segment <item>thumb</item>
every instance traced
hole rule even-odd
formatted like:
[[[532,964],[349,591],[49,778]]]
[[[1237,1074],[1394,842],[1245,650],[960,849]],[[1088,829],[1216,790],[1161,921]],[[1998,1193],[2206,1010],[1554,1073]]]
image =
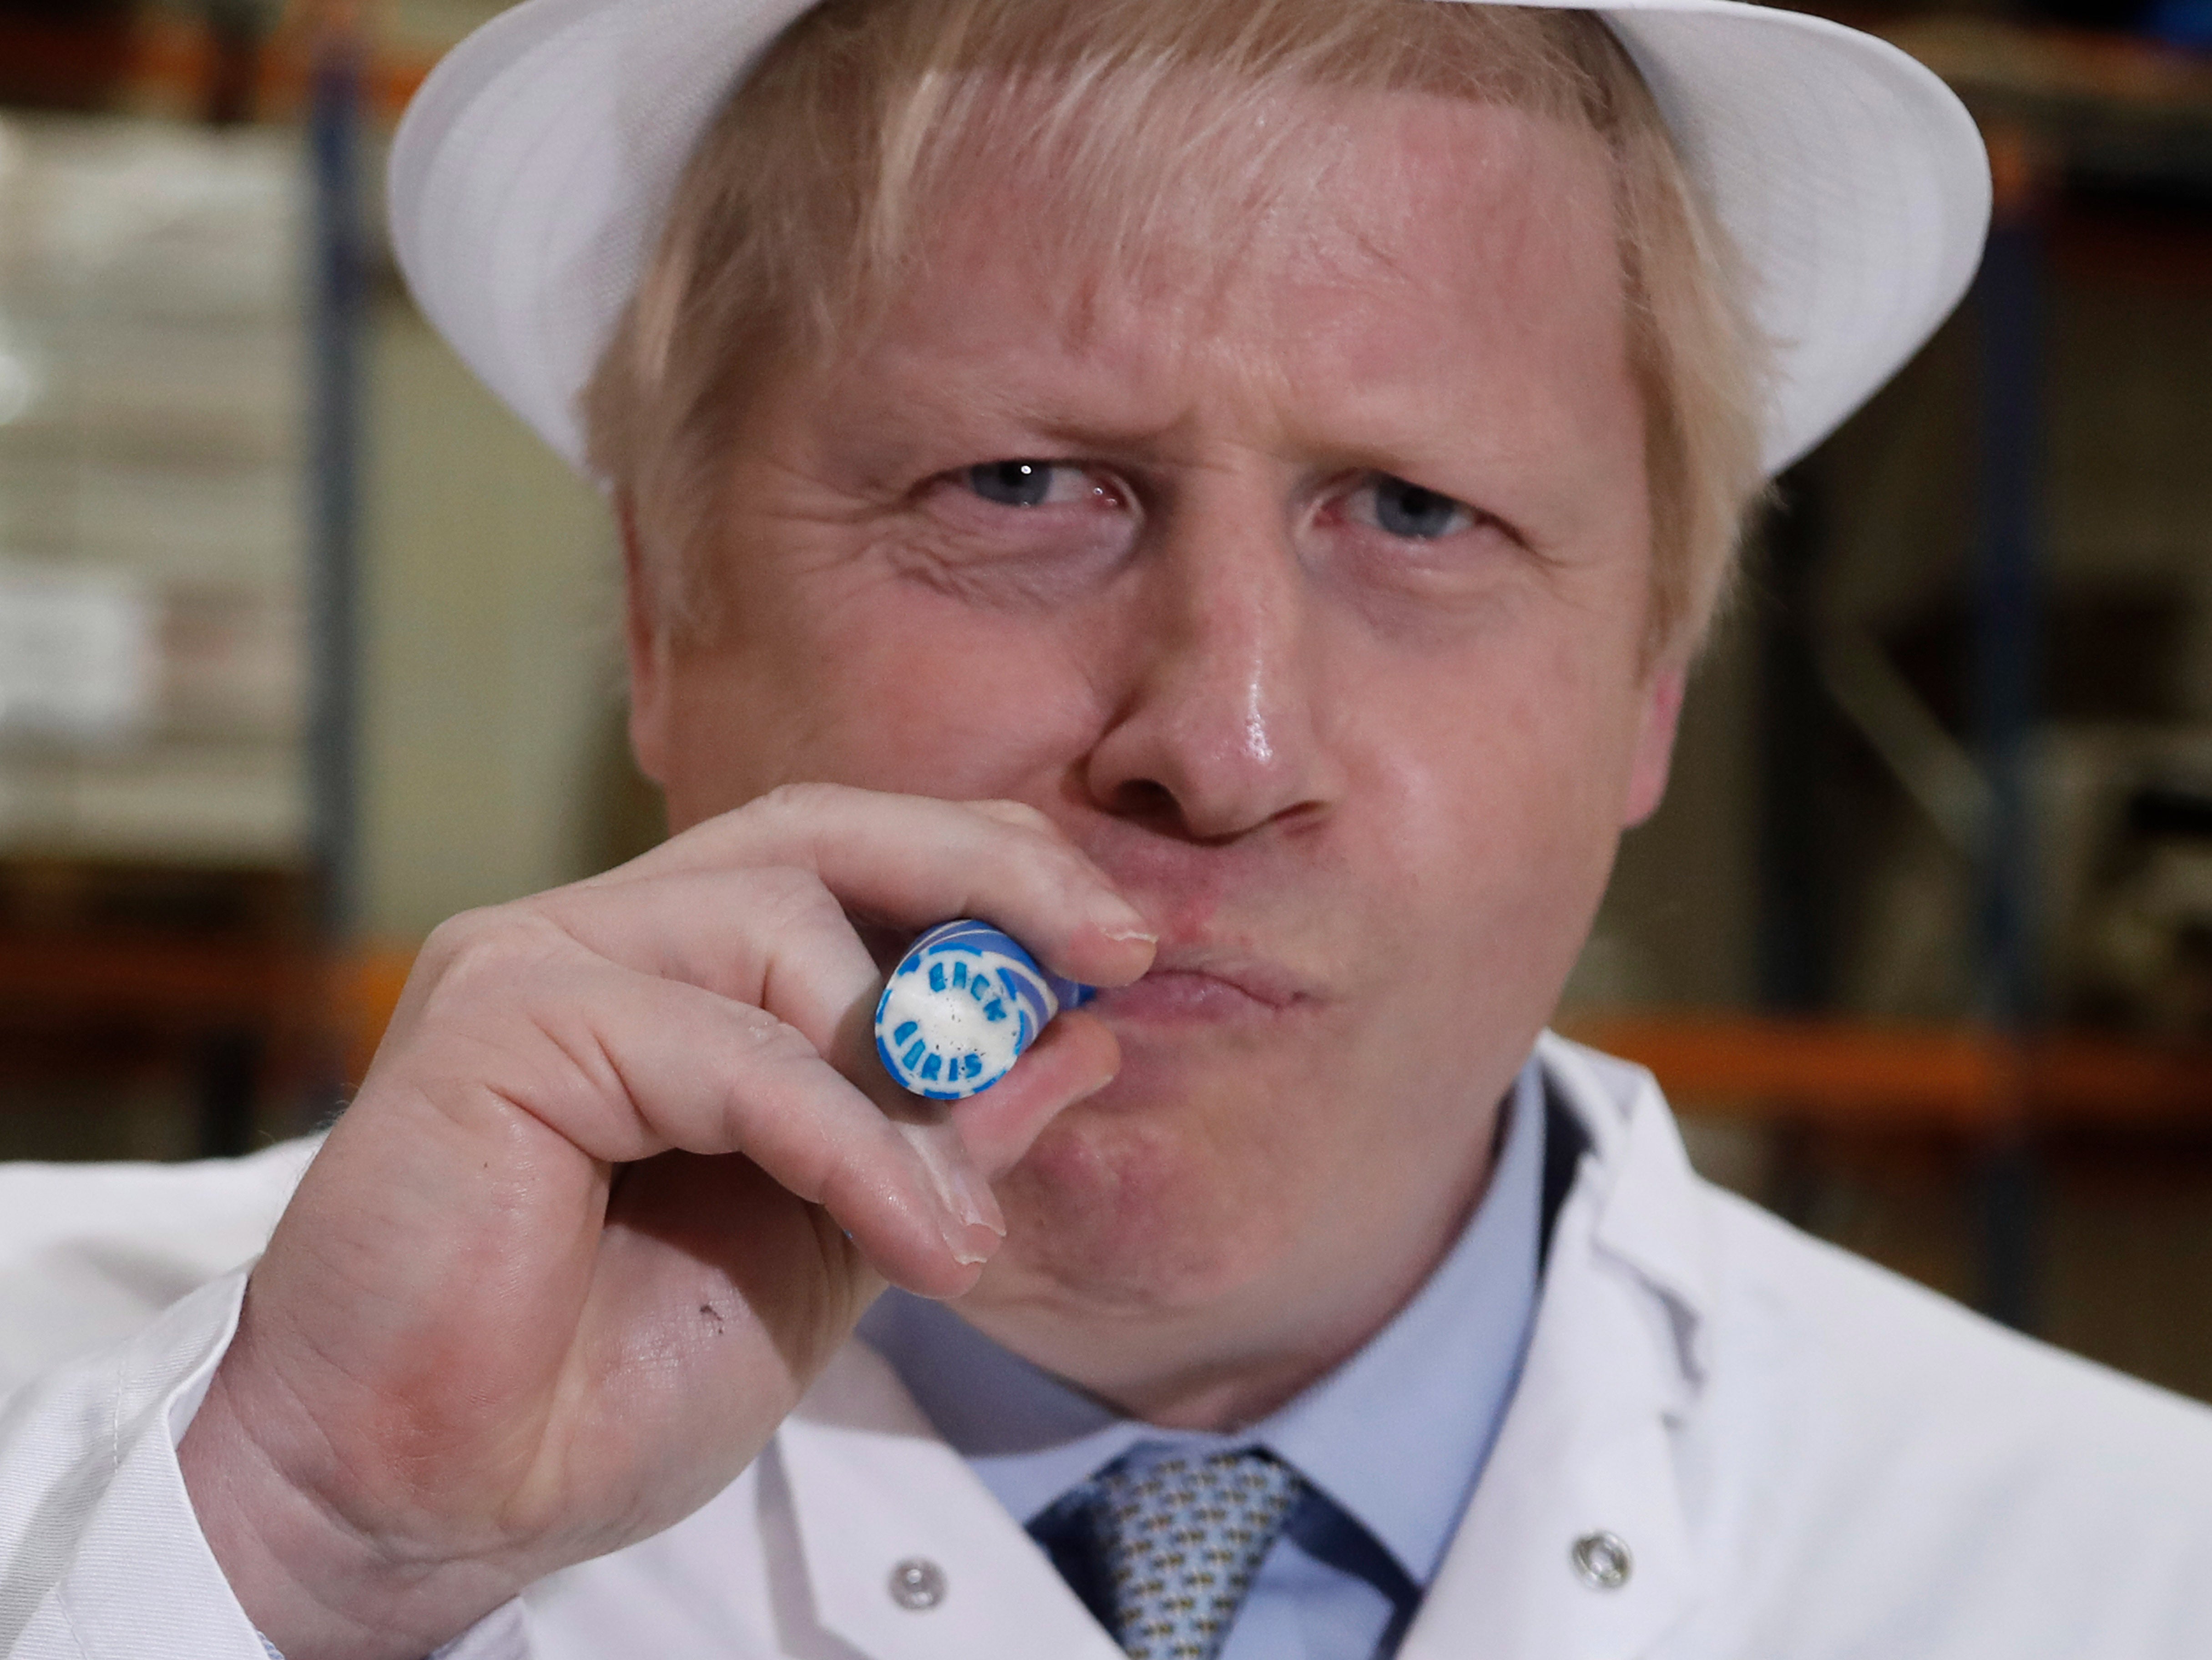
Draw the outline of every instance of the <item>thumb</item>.
[[[1087,1013],[1072,1011],[1052,1020],[1009,1073],[992,1087],[953,1105],[951,1116],[971,1159],[987,1179],[996,1180],[1019,1162],[1041,1133],[1063,1109],[1103,1089],[1116,1075],[1121,1061],[1118,1043],[1103,1022]]]

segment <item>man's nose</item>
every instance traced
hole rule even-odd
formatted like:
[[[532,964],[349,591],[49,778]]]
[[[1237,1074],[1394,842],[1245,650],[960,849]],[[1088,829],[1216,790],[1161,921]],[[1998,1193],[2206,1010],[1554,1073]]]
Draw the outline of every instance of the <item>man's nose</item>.
[[[1316,714],[1321,647],[1310,587],[1278,502],[1259,505],[1224,489],[1164,516],[1145,559],[1140,616],[1115,716],[1088,760],[1087,782],[1094,801],[1110,812],[1152,820],[1157,828],[1204,842],[1232,838],[1275,820],[1323,809],[1334,794]]]

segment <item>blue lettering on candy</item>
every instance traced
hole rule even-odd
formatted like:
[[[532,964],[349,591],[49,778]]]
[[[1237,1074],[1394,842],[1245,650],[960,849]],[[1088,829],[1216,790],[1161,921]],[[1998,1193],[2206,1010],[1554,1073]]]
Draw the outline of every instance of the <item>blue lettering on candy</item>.
[[[967,998],[971,1018],[993,1026],[1013,1024],[1015,1031],[998,1035],[998,1040],[1018,1055],[1036,1035],[1043,1016],[1055,1003],[1079,1007],[1083,993],[1047,976],[1020,947],[986,924],[963,921],[929,931],[894,970],[894,977],[920,973],[931,994],[942,998],[956,989]],[[919,1018],[901,1018],[896,1029],[878,1025],[878,1041],[887,1061],[911,1090],[940,1099],[959,1099],[993,1080],[998,1073],[972,1043],[955,1037],[938,1048],[923,1036]],[[888,988],[878,1002],[878,1018],[889,1012],[892,999]],[[959,1019],[956,1006],[945,1009],[957,1031]]]

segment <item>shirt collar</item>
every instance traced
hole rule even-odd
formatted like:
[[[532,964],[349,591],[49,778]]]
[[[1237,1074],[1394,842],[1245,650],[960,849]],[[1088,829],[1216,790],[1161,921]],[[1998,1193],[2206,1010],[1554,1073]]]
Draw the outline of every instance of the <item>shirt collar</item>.
[[[1263,1446],[1291,1464],[1384,1544],[1417,1584],[1427,1585],[1468,1503],[1513,1394],[1534,1314],[1537,1291],[1545,1126],[1543,1077],[1533,1059],[1510,1091],[1502,1152],[1484,1198],[1455,1244],[1408,1304],[1356,1354],[1269,1417],[1235,1435],[1165,1430],[1121,1417],[1109,1407],[991,1341],[944,1305],[892,1291],[881,1298],[861,1324],[861,1335],[888,1360],[939,1433],[961,1453],[1013,1517],[1026,1521],[1106,1464],[1130,1451]]]

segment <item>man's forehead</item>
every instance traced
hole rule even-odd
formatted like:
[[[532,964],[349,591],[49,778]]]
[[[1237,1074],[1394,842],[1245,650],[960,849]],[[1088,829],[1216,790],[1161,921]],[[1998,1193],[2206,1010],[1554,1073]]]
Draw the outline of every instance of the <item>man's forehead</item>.
[[[1139,382],[1157,366],[1229,350],[1251,380],[1339,375],[1349,394],[1376,353],[1417,352],[1449,316],[1457,341],[1621,334],[1620,268],[1608,152],[1596,134],[1531,112],[1414,92],[1314,92],[1303,107],[1271,106],[1258,119],[1300,124],[1293,155],[1272,180],[1256,182],[1202,160],[1162,186],[1170,205],[1140,222],[1135,240],[1075,183],[1004,157],[966,157],[880,326],[855,336],[856,358],[972,365],[981,383],[1028,361],[1069,359]],[[1273,362],[1252,357],[1255,344],[1279,345]]]

